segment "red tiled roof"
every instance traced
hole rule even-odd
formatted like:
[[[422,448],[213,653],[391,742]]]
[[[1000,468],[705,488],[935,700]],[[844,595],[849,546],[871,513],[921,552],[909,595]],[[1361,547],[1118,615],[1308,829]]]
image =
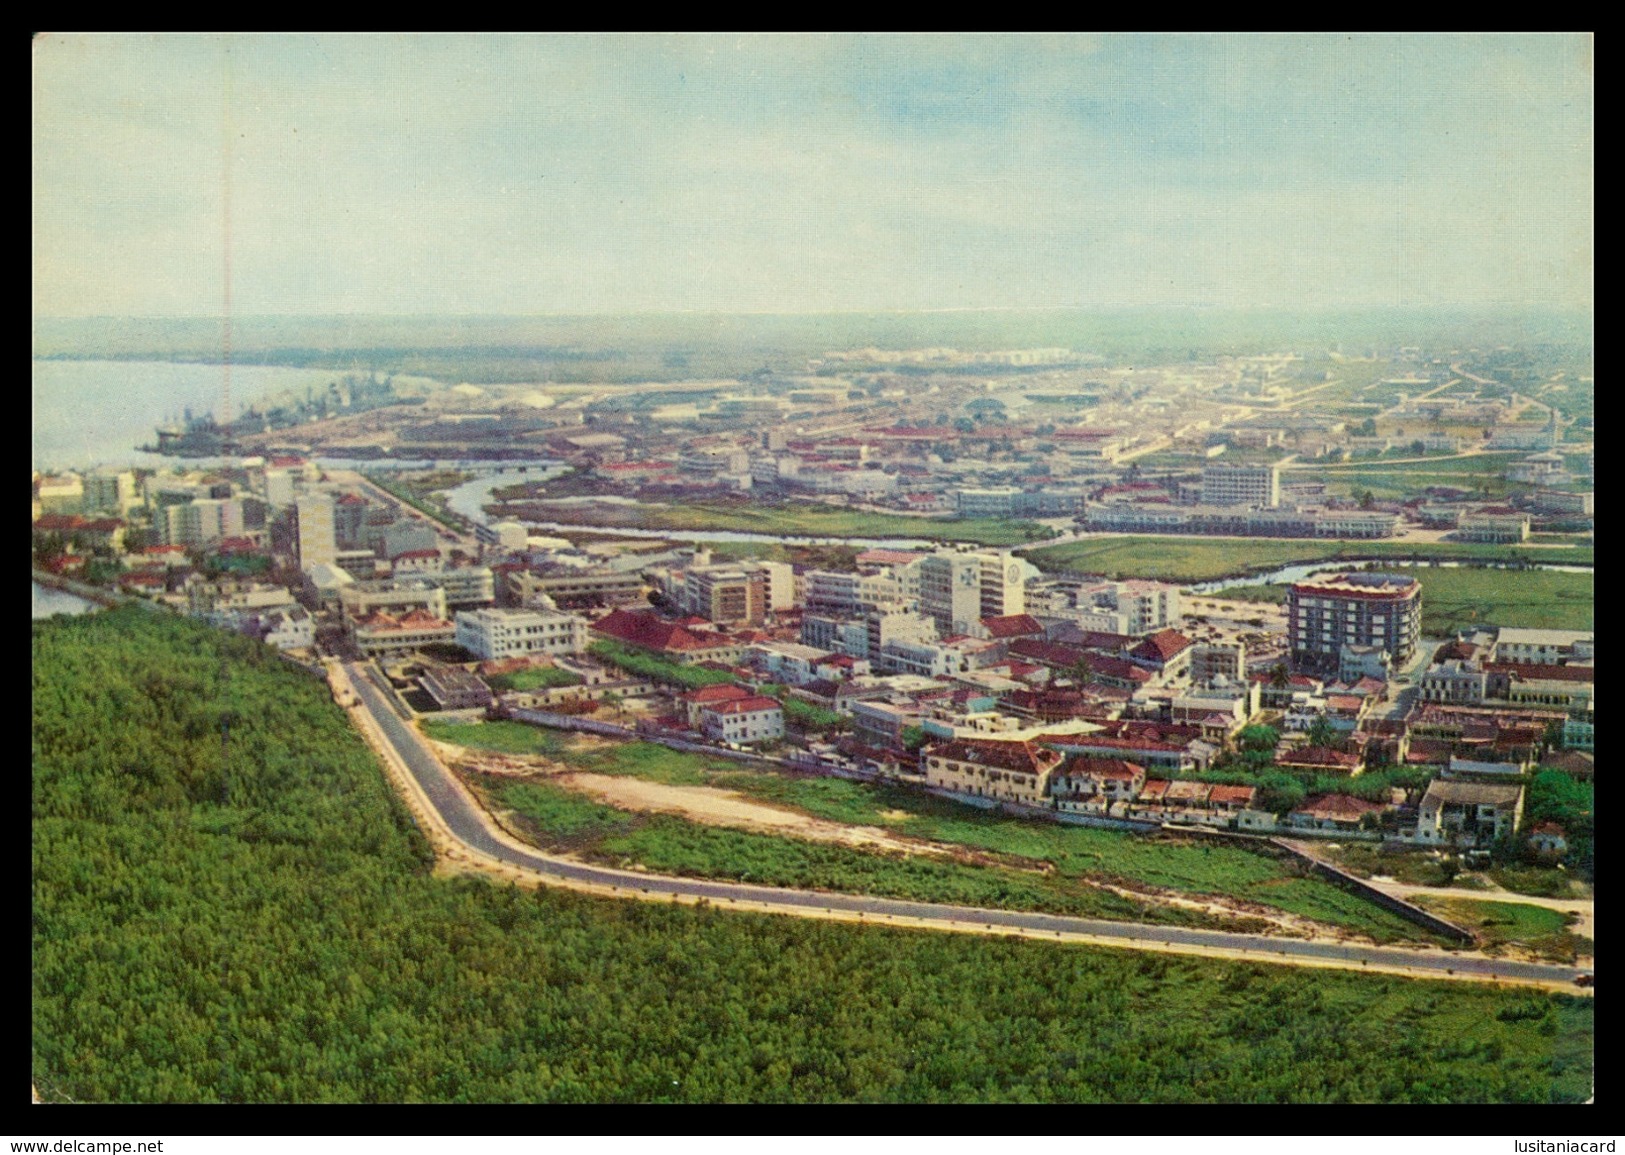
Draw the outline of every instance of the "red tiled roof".
[[[1024,638],[1011,643],[1009,652],[1050,667],[1069,667],[1085,656],[1084,651],[1076,647]]]
[[[1158,801],[1162,800],[1171,784],[1168,780],[1154,779],[1148,779],[1141,788],[1137,799],[1143,802]]]
[[[964,739],[930,747],[924,752],[929,756],[1033,774],[1040,774],[1056,766],[1064,758],[1059,752],[1036,746],[1030,742]]]
[[[592,630],[640,648],[665,651],[699,651],[715,649],[730,640],[720,634],[702,638],[678,624],[660,619],[651,612],[615,610],[590,626]]]
[[[775,699],[764,696],[747,696],[736,700],[727,701],[704,707],[702,712],[721,714],[731,714],[752,713],[782,710],[781,703]]]
[[[1256,788],[1252,786],[1219,784],[1213,787],[1209,800],[1211,804],[1234,804],[1248,807],[1252,802],[1256,793]]]
[[[1144,775],[1145,769],[1139,764],[1119,759],[1098,758],[1087,755],[1078,755],[1073,758],[1066,768],[1066,774],[1073,776],[1085,776],[1102,780],[1131,781],[1135,778]]]
[[[1042,635],[1045,627],[1029,614],[982,618],[982,624],[994,639],[1024,636]]]
[[[744,687],[729,683],[721,683],[702,687],[681,695],[682,700],[694,704],[701,704],[740,700],[753,697],[752,692]]]
[[[1172,629],[1165,629],[1149,635],[1129,653],[1133,656],[1151,661],[1167,662],[1194,643],[1191,639]]]
[[[1388,808],[1380,803],[1366,801],[1349,795],[1333,793],[1319,796],[1308,800],[1294,812],[1308,815],[1315,818],[1335,820],[1357,820],[1366,813],[1378,813]]]
[[[1357,767],[1360,762],[1359,756],[1325,747],[1316,747],[1308,746],[1284,755],[1277,755],[1277,763],[1281,765],[1296,765],[1347,768]]]
[[[1594,682],[1595,668],[1590,666],[1570,666],[1551,664],[1497,662],[1485,664],[1485,670],[1492,673],[1504,673],[1514,675],[1524,680],[1547,680],[1583,683]]]

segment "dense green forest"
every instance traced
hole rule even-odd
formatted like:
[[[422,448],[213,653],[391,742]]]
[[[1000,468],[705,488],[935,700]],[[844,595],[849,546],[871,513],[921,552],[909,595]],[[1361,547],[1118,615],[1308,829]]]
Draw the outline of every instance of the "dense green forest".
[[[605,1101],[1538,1102],[1584,1100],[1591,1084],[1592,1005],[1580,997],[838,924],[610,900],[432,876],[426,846],[320,682],[253,643],[183,620],[132,608],[34,625],[32,1075],[47,1101]]]

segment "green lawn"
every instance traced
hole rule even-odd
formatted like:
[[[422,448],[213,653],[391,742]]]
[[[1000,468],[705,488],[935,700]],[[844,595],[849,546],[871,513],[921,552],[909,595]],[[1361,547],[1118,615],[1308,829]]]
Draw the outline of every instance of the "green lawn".
[[[1539,952],[1542,956],[1571,963],[1578,953],[1588,953],[1592,948],[1590,941],[1570,933],[1568,928],[1578,917],[1564,912],[1523,903],[1425,896],[1418,896],[1415,900],[1418,904],[1463,927],[1477,932],[1487,948],[1511,945],[1523,946]]]
[[[1409,573],[1422,583],[1423,615],[1422,630],[1427,636],[1440,637],[1482,625],[1551,629],[1583,630],[1594,628],[1594,579],[1592,574],[1529,570],[1514,571],[1486,568],[1395,567],[1394,571]]]
[[[456,722],[426,717],[419,722],[420,729],[428,738],[450,744],[502,753],[556,757],[568,746],[570,740],[568,735],[521,723],[506,721],[474,722]]]
[[[1510,865],[1494,868],[1490,873],[1494,882],[1505,889],[1520,894],[1539,897],[1568,898],[1577,897],[1577,887],[1574,879],[1570,873],[1551,866]]]
[[[492,689],[500,692],[509,691],[523,692],[538,689],[546,689],[582,685],[583,680],[580,676],[556,667],[533,667],[508,674],[494,675],[485,679]]]
[[[725,672],[681,664],[604,638],[589,643],[589,653],[595,658],[637,677],[690,690],[708,685],[732,682],[735,678]]]

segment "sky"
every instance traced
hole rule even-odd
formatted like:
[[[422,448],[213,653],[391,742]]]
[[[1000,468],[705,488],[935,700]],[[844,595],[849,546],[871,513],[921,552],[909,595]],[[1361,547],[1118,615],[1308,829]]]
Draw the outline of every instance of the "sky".
[[[198,316],[272,314],[562,314],[648,312],[815,312],[993,308],[1461,306],[1591,308],[1593,287],[1593,40],[1587,35],[536,35],[41,35],[33,42],[33,306],[36,316]]]

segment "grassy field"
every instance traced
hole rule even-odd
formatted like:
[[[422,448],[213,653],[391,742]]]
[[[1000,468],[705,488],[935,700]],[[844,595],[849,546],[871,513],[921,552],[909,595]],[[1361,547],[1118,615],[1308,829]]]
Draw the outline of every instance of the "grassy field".
[[[1572,963],[1578,953],[1589,953],[1593,948],[1591,941],[1571,933],[1568,928],[1578,917],[1564,912],[1523,903],[1425,896],[1420,896],[1414,900],[1427,909],[1480,935],[1486,948],[1514,945],[1529,948],[1548,958]]]
[[[1380,941],[1426,938],[1418,928],[1318,878],[1301,876],[1285,862],[1234,847],[1003,817],[903,789],[837,779],[743,770],[734,763],[641,741],[582,747],[568,738],[512,723],[455,725],[425,720],[424,731],[439,741],[511,753],[539,753],[583,771],[633,776],[672,785],[710,785],[735,790],[764,802],[844,824],[881,826],[903,835],[1002,856],[1012,864],[1010,870],[955,864],[955,870],[978,872],[977,893],[996,897],[1001,886],[1025,903],[1047,894],[1052,905],[1020,907],[1072,913],[1100,899],[1096,881],[1165,888],[1188,896],[1223,895],[1362,932]],[[754,834],[737,844],[755,855],[768,854],[766,842],[787,842],[774,876],[789,885],[820,886],[838,875],[876,886],[875,877],[886,878],[907,889],[884,891],[908,898],[948,892],[949,883],[931,873],[929,886],[914,870],[883,869],[866,860],[894,861],[886,856],[847,848],[807,850],[799,840]],[[740,877],[733,869],[749,869],[754,880],[768,879],[746,860],[730,865],[704,827],[680,834],[671,826],[659,837],[643,833],[601,850],[629,856],[651,868]],[[526,750],[525,730],[548,736],[542,748]],[[1030,891],[1034,878],[1050,878],[1054,890]],[[956,873],[953,888],[972,885]],[[524,812],[504,796],[501,805]]]
[[[495,675],[486,678],[487,683],[497,692],[510,691],[524,692],[532,690],[582,685],[582,677],[555,667],[534,667],[509,674]]]
[[[1581,630],[1594,628],[1594,575],[1534,570],[1516,571],[1482,568],[1394,567],[1396,571],[1411,573],[1423,586],[1423,633],[1437,638],[1485,624],[1529,628]]]
[[[1318,480],[1326,482],[1331,489],[1345,495],[1368,490],[1378,499],[1394,499],[1417,496],[1423,489],[1433,486],[1447,486],[1466,489],[1482,489],[1492,497],[1530,490],[1529,485],[1506,481],[1503,475],[1509,464],[1524,455],[1516,453],[1486,453],[1465,457],[1440,457],[1423,460],[1390,461],[1372,460],[1310,466],[1285,472],[1284,477],[1297,481]]]
[[[1347,843],[1335,851],[1325,850],[1326,854],[1349,872],[1361,877],[1380,875],[1409,885],[1446,886],[1467,889],[1488,889],[1488,884],[1475,874],[1448,873],[1428,852],[1417,850],[1391,851],[1375,846]]]
[[[680,506],[649,503],[635,506],[574,504],[563,505],[540,502],[533,504],[539,518],[569,524],[663,530],[749,532],[775,536],[932,540],[1000,546],[1019,545],[1053,535],[1051,529],[1032,522],[987,518],[977,519],[921,518],[808,504],[782,505],[717,505],[699,504]]]
[[[1552,866],[1506,865],[1490,871],[1493,881],[1505,889],[1520,894],[1539,897],[1566,898],[1577,897],[1583,888],[1569,873]]]
[[[419,722],[420,730],[430,739],[450,744],[502,753],[556,757],[569,745],[570,736],[525,724],[506,721],[480,722],[456,722],[426,717]]]
[[[1102,536],[1058,546],[1037,547],[1021,552],[1035,565],[1047,572],[1069,570],[1121,578],[1136,577],[1195,582],[1267,571],[1295,563],[1334,562],[1341,558],[1374,558],[1460,560],[1488,560],[1588,564],[1594,560],[1592,548],[1516,549],[1508,546],[1465,543],[1399,543],[1359,541],[1290,541],[1248,538],[1211,538],[1172,536]]]
[[[1514,571],[1490,568],[1444,568],[1395,565],[1390,569],[1414,576],[1423,586],[1423,633],[1436,638],[1484,625],[1553,629],[1594,629],[1594,579],[1592,574],[1530,570]],[[1279,604],[1286,601],[1287,586],[1242,584],[1221,590],[1215,597]]]

